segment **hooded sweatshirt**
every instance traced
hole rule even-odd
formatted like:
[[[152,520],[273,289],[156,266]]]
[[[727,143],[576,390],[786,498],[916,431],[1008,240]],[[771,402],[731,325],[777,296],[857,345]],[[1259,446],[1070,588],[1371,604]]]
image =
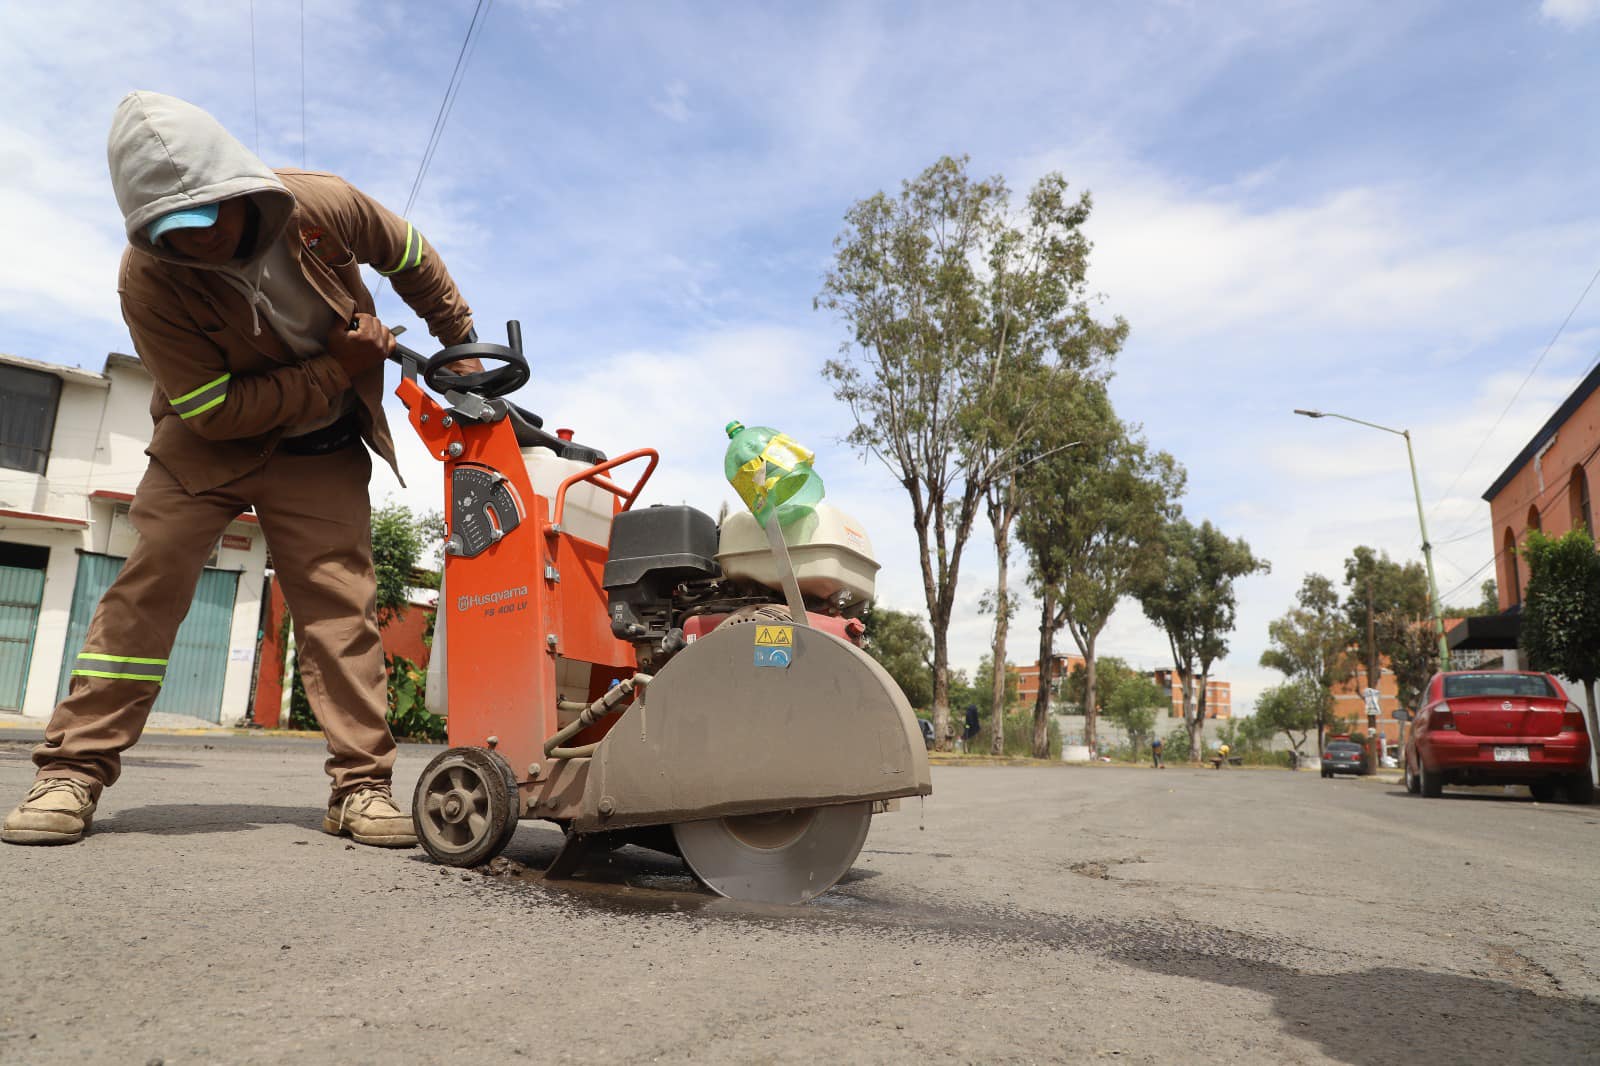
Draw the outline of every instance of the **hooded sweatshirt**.
[[[383,368],[375,366],[353,380],[320,346],[330,327],[374,306],[360,273],[362,263],[374,266],[444,344],[459,343],[471,331],[471,314],[444,266],[414,227],[333,174],[267,168],[205,111],[172,97],[137,91],[124,98],[114,116],[107,149],[112,181],[129,240],[120,268],[119,295],[135,349],[157,383],[150,410],[156,425],[148,452],[193,494],[216,488],[263,465],[281,437],[326,424],[354,405],[367,442],[393,466],[398,465],[382,406]],[[190,259],[147,239],[147,225],[172,210],[217,203],[248,196],[259,216],[255,239],[246,256],[216,267]]]

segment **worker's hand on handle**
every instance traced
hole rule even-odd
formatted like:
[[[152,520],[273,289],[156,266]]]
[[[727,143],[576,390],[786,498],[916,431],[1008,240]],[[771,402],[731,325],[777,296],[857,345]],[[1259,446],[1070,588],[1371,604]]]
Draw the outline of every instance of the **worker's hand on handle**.
[[[389,330],[373,315],[358,312],[350,324],[336,327],[327,337],[327,352],[334,357],[352,380],[369,369],[381,365],[395,347],[396,340]]]
[[[464,358],[445,365],[444,369],[452,374],[461,375],[481,373],[484,369],[480,360],[476,358]],[[469,328],[467,334],[453,343],[460,344],[476,342],[478,338],[475,329]]]

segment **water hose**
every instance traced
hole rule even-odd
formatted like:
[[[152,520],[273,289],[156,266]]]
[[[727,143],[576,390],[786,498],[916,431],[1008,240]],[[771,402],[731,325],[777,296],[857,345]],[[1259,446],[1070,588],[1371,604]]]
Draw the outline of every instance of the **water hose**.
[[[578,718],[549,738],[544,745],[545,757],[561,759],[588,758],[598,748],[599,742],[571,748],[561,746],[600,719],[614,713],[628,696],[637,688],[644,688],[652,679],[652,675],[636,674],[620,681],[592,703],[584,704],[562,700],[557,705],[563,710],[583,709]]]

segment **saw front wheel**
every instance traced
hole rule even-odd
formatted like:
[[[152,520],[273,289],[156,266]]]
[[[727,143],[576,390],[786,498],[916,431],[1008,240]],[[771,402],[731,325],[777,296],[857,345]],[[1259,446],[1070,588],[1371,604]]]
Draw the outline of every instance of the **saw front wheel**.
[[[434,759],[420,776],[413,797],[413,818],[418,840],[435,862],[458,867],[476,866],[494,857],[508,844],[516,828],[520,804],[516,777],[503,757],[486,749],[463,747],[449,749]]]
[[[684,860],[699,880],[718,895],[746,901],[786,904],[803,903],[833,886],[850,868],[865,842],[871,819],[870,801],[679,823],[672,825],[673,835]]]

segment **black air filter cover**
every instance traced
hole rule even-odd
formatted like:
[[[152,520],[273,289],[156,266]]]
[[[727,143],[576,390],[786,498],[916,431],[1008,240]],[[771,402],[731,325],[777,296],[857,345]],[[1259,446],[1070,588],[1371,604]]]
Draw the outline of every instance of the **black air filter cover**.
[[[619,513],[613,518],[609,542],[609,556],[603,572],[603,587],[609,590],[635,585],[647,576],[670,579],[674,582],[694,578],[714,577],[720,574],[715,558],[718,546],[718,535],[715,522],[709,515],[684,505],[651,507]]]

